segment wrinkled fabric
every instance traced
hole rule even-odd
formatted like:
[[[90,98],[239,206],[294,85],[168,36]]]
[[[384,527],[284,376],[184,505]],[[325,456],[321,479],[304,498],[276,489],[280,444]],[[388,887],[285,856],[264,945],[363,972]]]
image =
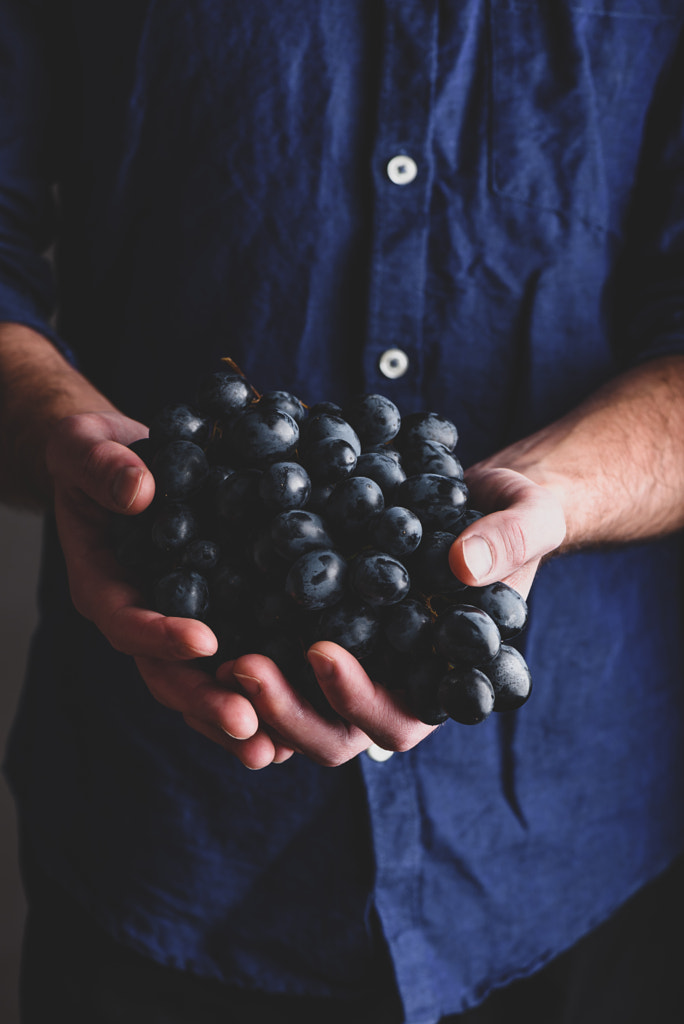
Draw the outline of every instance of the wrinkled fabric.
[[[358,390],[381,391],[406,411],[432,408],[452,418],[461,432],[457,452],[466,465],[554,419],[623,367],[684,349],[684,5],[678,0],[594,0],[540,4],[522,0],[246,1],[162,0],[0,0],[0,317],[42,331],[128,414],[145,421],[166,402],[189,397],[193,381],[229,353],[260,389],[287,388],[308,402],[345,399]],[[534,971],[602,920],[683,849],[681,537],[548,561],[535,580],[524,650],[536,685],[527,707],[468,729],[450,721],[415,749],[380,764],[363,755],[339,769],[322,769],[300,757],[254,774],[192,731],[148,694],[130,659],[118,654],[72,609],[54,530],[48,523],[41,589],[41,617],[6,765],[25,837],[39,861],[116,937],[157,960],[249,988],[339,996],[398,988],[408,1024],[423,1024],[474,1005],[494,988]],[[394,346],[408,355],[408,372],[391,381],[379,371],[380,355]],[[419,173],[407,186],[390,181],[386,164],[396,154],[412,157]],[[41,252],[56,237],[57,290]]]

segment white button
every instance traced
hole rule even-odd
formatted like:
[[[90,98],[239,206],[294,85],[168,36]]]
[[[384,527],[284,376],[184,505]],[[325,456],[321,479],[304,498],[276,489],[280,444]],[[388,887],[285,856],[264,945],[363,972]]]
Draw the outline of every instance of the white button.
[[[386,169],[387,175],[391,182],[397,185],[406,185],[412,182],[416,178],[418,171],[417,164],[411,157],[402,154],[396,156],[389,160]]]
[[[384,762],[388,760],[392,757],[394,752],[384,749],[374,743],[365,750],[367,754],[374,762]]]
[[[379,363],[380,372],[388,379],[395,379],[404,375],[408,369],[409,361],[407,354],[403,351],[397,348],[387,350],[380,356]]]

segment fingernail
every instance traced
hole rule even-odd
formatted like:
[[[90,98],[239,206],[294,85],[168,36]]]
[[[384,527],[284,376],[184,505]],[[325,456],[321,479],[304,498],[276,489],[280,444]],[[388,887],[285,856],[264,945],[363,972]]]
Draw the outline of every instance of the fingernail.
[[[117,507],[123,511],[127,511],[131,507],[139,492],[143,478],[143,469],[131,466],[121,468],[115,477],[112,486],[112,498]]]
[[[482,537],[477,535],[465,539],[462,547],[463,558],[468,569],[476,580],[484,577],[491,571],[493,564],[493,559],[491,549],[487,541]]]
[[[232,739],[238,741],[245,739],[242,737],[238,737],[231,733],[219,722],[215,723],[219,729],[227,736]]]
[[[312,650],[308,652],[308,658],[313,668],[316,675],[319,679],[329,679],[335,674],[335,661],[317,650]]]
[[[260,681],[256,678],[248,675],[237,673],[233,675],[247,695],[251,697],[255,697],[260,693],[261,687]]]

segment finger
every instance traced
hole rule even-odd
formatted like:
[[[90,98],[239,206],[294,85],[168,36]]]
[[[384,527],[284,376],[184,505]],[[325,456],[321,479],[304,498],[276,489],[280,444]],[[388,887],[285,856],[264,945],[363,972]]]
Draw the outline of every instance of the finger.
[[[184,716],[187,724],[196,731],[220,746],[236,757],[244,766],[253,771],[260,770],[272,764],[280,763],[292,755],[293,751],[286,751],[276,746],[272,740],[264,731],[260,731],[250,738],[243,741],[237,741],[225,735],[219,727],[210,725],[199,719],[195,719],[191,716]]]
[[[177,662],[166,662],[158,659],[141,657],[136,659],[136,664],[146,685],[156,700],[169,709],[180,712],[183,716],[203,723],[205,727],[217,729],[228,739],[238,742],[253,738],[260,731],[259,721],[252,705],[243,695],[217,685],[215,678],[196,666]]]
[[[419,721],[400,705],[386,688],[372,681],[355,658],[347,651],[338,645],[327,641],[317,643],[309,649],[308,656],[321,686],[334,709],[347,721],[353,725],[376,744],[386,750],[403,751],[410,749],[432,732],[434,728]]]
[[[346,762],[370,744],[370,739],[353,726],[343,721],[329,721],[321,717],[305,699],[289,683],[274,663],[263,655],[243,655],[232,666],[224,665],[217,670],[217,679],[226,685],[238,685],[253,705],[263,727],[280,738],[282,743],[325,766],[336,766]]]
[[[450,567],[456,576],[466,584],[480,586],[499,580],[516,577],[525,566],[534,566],[544,556],[559,546],[565,535],[565,519],[558,499],[551,492],[513,471],[493,469],[475,477],[472,491],[477,493],[479,505],[487,514],[464,530],[451,547],[449,554]],[[528,572],[520,575],[521,584],[528,579]]]
[[[120,416],[94,413],[68,417],[58,423],[46,451],[48,470],[62,487],[74,488],[86,495],[99,506],[120,513],[135,514],[147,507],[154,496],[154,480],[152,474],[139,457],[126,446],[147,431],[142,425]]]

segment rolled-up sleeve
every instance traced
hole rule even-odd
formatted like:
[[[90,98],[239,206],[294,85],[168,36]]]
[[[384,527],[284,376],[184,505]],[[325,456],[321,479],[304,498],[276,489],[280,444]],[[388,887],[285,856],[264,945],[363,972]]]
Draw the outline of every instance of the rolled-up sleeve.
[[[57,298],[51,259],[48,254],[56,235],[56,193],[58,181],[57,120],[59,85],[55,78],[56,59],[55,8],[60,6],[32,0],[0,0],[0,321],[18,323],[32,328],[49,338],[69,359],[72,355],[54,327]]]
[[[624,275],[619,275],[616,296],[621,337],[627,338],[628,362],[636,363],[658,356],[684,352],[684,32],[680,37],[672,58],[661,77],[652,105],[650,122],[644,140],[642,160],[635,187]]]

